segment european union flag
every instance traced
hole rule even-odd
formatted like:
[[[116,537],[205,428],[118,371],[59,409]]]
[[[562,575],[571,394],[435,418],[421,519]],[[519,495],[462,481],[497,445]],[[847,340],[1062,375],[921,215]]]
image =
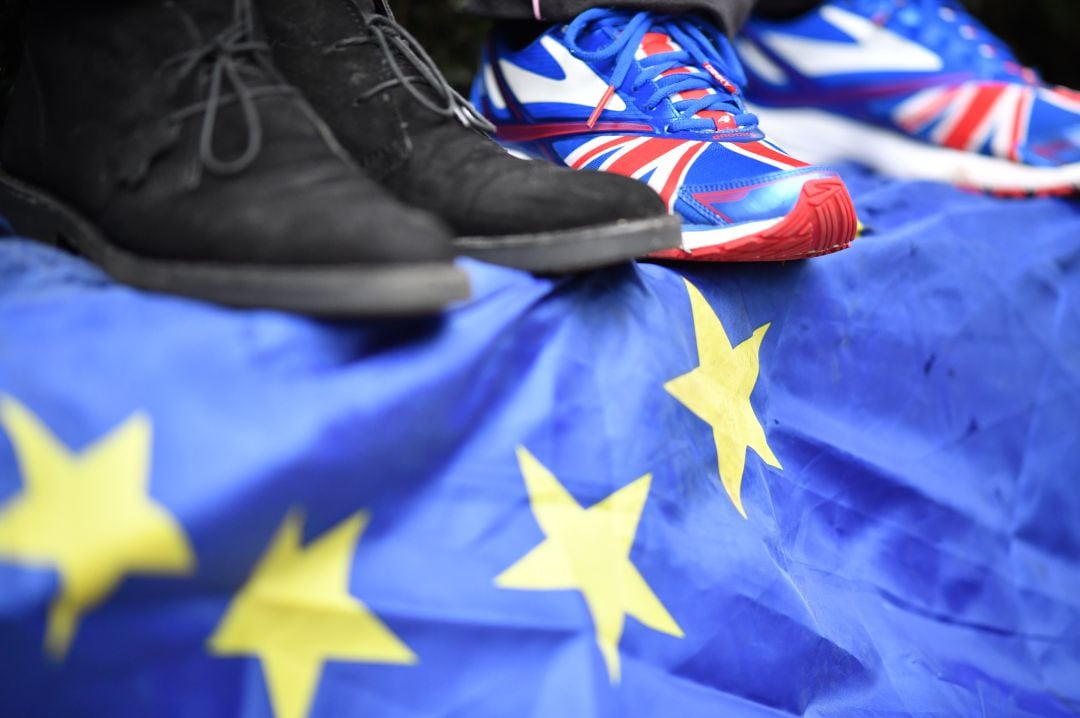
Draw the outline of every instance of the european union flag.
[[[889,183],[849,169],[846,176],[871,232],[846,253],[784,266],[638,265],[556,281],[471,263],[478,299],[432,322],[333,324],[274,313],[234,311],[118,287],[83,262],[25,240],[0,241],[0,716],[544,717],[657,716],[1075,716],[1080,699],[1080,206],[1058,199],[1005,202],[932,185]]]

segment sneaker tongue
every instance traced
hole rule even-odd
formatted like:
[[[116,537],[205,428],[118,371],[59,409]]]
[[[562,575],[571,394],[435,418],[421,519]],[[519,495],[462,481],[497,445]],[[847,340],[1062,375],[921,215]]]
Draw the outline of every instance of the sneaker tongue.
[[[669,34],[661,31],[652,31],[645,35],[635,55],[637,60],[658,55],[678,52],[683,49]],[[733,113],[720,110],[702,110],[691,116],[695,118],[711,120],[718,130],[734,129],[736,125]],[[703,87],[699,89],[692,89],[673,94],[670,99],[674,102],[699,100],[709,95],[716,94],[716,90],[710,87]],[[660,78],[669,77],[682,74],[709,75],[709,69],[687,64],[674,67],[659,74]],[[712,76],[717,82],[723,78],[718,73]],[[732,85],[728,90],[732,92],[736,89]]]
[[[646,34],[641,44],[638,49],[638,57],[652,56],[666,53],[675,52],[681,49],[675,41],[666,33],[653,31]]]

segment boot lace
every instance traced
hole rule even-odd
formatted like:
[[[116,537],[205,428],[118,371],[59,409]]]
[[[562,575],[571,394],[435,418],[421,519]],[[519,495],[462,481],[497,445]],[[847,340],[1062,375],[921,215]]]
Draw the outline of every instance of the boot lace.
[[[676,116],[667,129],[676,131],[719,130],[714,120],[697,116],[702,112],[719,111],[731,114],[737,127],[742,130],[755,130],[759,119],[747,111],[738,86],[746,83],[746,78],[730,44],[703,20],[692,15],[677,16],[658,13],[617,11],[596,9],[584,12],[568,25],[563,41],[574,55],[590,62],[615,62],[610,84],[588,123],[593,126],[617,89],[624,85],[635,63],[640,69],[629,89],[634,93],[650,82],[656,87],[655,92],[646,100],[644,108],[650,111],[666,100],[671,100]],[[637,59],[637,51],[650,31],[668,34],[681,49]],[[587,50],[581,46],[583,36],[589,32],[610,27],[615,34],[609,43],[595,50]],[[696,99],[677,99],[676,95],[704,89],[707,93]]]
[[[182,82],[201,69],[208,70],[208,86],[206,98],[172,114],[173,121],[181,122],[202,115],[199,145],[199,159],[206,170],[219,175],[234,175],[249,168],[261,152],[264,138],[263,124],[257,101],[268,96],[297,95],[297,91],[280,80],[269,59],[270,47],[264,42],[256,40],[254,18],[249,0],[235,0],[234,22],[204,45],[176,56],[166,62],[166,67],[175,67],[177,82]],[[223,158],[215,150],[215,141],[221,110],[234,103],[240,103],[246,134],[245,149],[235,158]]]
[[[371,87],[358,98],[358,102],[364,102],[394,87],[402,87],[421,105],[434,114],[459,121],[463,126],[489,134],[494,133],[495,127],[452,87],[439,70],[435,62],[416,39],[394,19],[388,8],[384,8],[385,14],[362,13],[361,17],[367,34],[348,37],[333,43],[326,51],[336,52],[369,45],[376,45],[386,59],[394,77]],[[402,58],[412,71],[408,73],[402,65]]]

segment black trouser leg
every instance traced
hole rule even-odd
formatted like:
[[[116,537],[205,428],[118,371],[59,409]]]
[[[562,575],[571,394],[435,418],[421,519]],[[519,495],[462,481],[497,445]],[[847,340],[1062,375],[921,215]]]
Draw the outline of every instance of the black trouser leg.
[[[702,11],[710,13],[731,35],[737,32],[755,7],[762,13],[771,17],[792,17],[812,9],[821,0],[539,0],[538,4],[532,0],[467,0],[465,7],[469,12],[494,18],[515,19],[533,19],[537,4],[543,20],[562,21],[571,19],[585,10],[596,7],[625,7],[675,13],[690,11]]]
[[[821,0],[759,0],[756,7],[756,11],[761,14],[769,17],[780,18],[795,17],[809,11],[819,4]]]
[[[621,7],[675,13],[691,11],[702,11],[710,13],[731,35],[740,28],[756,4],[757,0],[539,0],[541,19],[553,21],[569,20],[588,9],[598,7]],[[534,0],[467,0],[465,7],[469,12],[494,18],[513,19],[525,19],[534,18]]]

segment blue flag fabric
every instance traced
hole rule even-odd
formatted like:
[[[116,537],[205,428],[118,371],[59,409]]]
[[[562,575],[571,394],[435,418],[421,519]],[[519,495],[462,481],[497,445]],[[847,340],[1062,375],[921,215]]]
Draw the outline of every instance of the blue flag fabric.
[[[849,167],[846,174],[870,233],[843,254],[781,266],[636,265],[557,281],[470,263],[477,298],[438,321],[329,324],[270,312],[234,311],[118,287],[85,263],[23,239],[0,240],[0,714],[7,716],[469,716],[1075,716],[1080,701],[1080,205],[1057,199],[1005,202],[933,185],[885,182]]]

